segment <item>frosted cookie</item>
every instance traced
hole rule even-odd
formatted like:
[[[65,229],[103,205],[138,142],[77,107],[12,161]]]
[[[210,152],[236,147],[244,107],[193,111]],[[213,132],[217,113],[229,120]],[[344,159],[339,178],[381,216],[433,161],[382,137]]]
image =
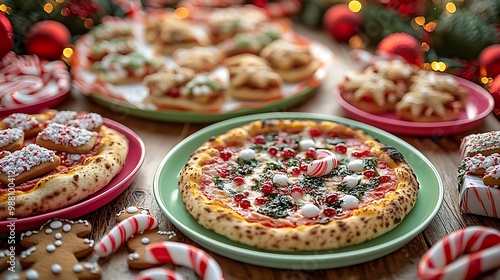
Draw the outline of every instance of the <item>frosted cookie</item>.
[[[8,116],[2,120],[1,124],[1,128],[5,129],[8,128],[17,128],[23,130],[26,138],[29,138],[35,136],[40,132],[42,128],[40,122],[33,116],[28,114],[20,113],[15,113]]]
[[[90,62],[94,62],[99,61],[107,55],[112,53],[116,53],[125,55],[130,53],[134,51],[136,46],[134,39],[130,37],[131,38],[121,38],[103,41],[97,42],[89,47],[89,52],[87,56]]]
[[[60,158],[56,155],[54,151],[39,146],[35,144],[31,144],[21,149],[9,154],[2,158],[0,158],[0,182],[7,185],[11,182],[18,184],[26,181],[51,171],[57,167],[60,162]]]
[[[94,241],[84,237],[90,234],[91,228],[90,224],[86,221],[82,220],[74,221],[58,219],[47,221],[38,231],[28,231],[21,234],[21,244],[27,249],[21,253],[19,260],[23,268],[21,275],[21,279],[87,279],[92,280],[101,278],[101,269],[97,263],[80,262],[79,259],[91,254]]]
[[[23,130],[15,128],[7,128],[9,129],[0,130],[0,151],[6,151],[13,152],[13,151],[21,149],[23,145],[24,139],[24,134]]]
[[[468,135],[462,138],[460,149],[460,155],[463,157],[470,157],[480,153],[485,156],[490,155],[496,153],[500,153],[500,131],[492,131],[488,132]]]
[[[229,95],[237,99],[249,101],[262,101],[275,99],[282,97],[281,88],[283,82],[282,78],[268,66],[250,66],[246,67],[242,67],[232,70],[231,74],[229,90]]]
[[[36,139],[36,143],[41,146],[50,149],[64,152],[82,154],[87,153],[92,150],[97,140],[97,133],[76,127],[68,126],[56,123],[49,123],[38,135]]]
[[[207,25],[209,29],[210,38],[213,42],[217,43],[230,38],[239,33],[251,31],[256,29],[258,25],[264,23],[269,19],[263,11],[257,8],[244,7],[240,7],[234,8],[217,9],[212,12],[207,20]]]
[[[208,72],[214,70],[218,66],[222,59],[222,55],[220,51],[216,48],[204,47],[195,47],[187,49],[178,49],[173,53],[172,58],[180,67],[184,67],[192,69],[198,72]]]
[[[169,18],[160,22],[157,27],[158,29],[156,38],[151,42],[155,47],[155,49],[158,53],[170,55],[177,49],[186,48],[191,48],[197,46],[206,46],[211,44],[210,40],[206,37],[204,33],[198,32],[192,24],[184,20],[180,20],[173,18]]]
[[[241,33],[237,34],[231,38],[225,40],[218,44],[218,47],[223,54],[228,57],[240,54],[247,53],[258,55],[262,49],[274,41],[281,37],[281,31],[276,27],[272,25],[267,25],[255,31]]]
[[[92,69],[95,73],[98,80],[104,82],[108,82],[114,84],[123,84],[141,82],[144,77],[154,72],[162,66],[160,63],[137,52],[133,52],[126,55],[115,53],[108,54],[100,61],[93,64]]]

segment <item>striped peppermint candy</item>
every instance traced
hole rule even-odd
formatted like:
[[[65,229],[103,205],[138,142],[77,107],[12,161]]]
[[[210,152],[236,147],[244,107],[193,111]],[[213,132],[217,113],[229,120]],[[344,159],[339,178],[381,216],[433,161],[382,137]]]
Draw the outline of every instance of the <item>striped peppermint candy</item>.
[[[182,275],[172,270],[164,268],[159,267],[157,268],[153,268],[145,270],[139,273],[135,279],[136,280],[181,280],[185,279]]]
[[[157,220],[153,216],[144,214],[139,214],[130,217],[124,220],[114,227],[104,236],[100,240],[94,247],[94,254],[100,257],[106,257],[112,253],[121,245],[133,235],[137,233],[152,229],[157,227]]]
[[[216,261],[207,253],[200,249],[190,245],[182,243],[167,241],[150,244],[146,246],[145,254],[144,258],[147,263],[152,264],[172,264],[181,265],[192,269],[204,280],[224,280],[222,270]]]
[[[316,151],[316,157],[317,159],[308,164],[307,174],[314,177],[323,176],[332,172],[334,168],[338,166],[339,162],[334,153],[328,150],[320,149]]]
[[[430,249],[426,252],[420,261],[417,272],[419,279],[474,279],[485,272],[500,267],[500,231],[495,229],[481,226],[473,226],[453,232],[439,241]]]

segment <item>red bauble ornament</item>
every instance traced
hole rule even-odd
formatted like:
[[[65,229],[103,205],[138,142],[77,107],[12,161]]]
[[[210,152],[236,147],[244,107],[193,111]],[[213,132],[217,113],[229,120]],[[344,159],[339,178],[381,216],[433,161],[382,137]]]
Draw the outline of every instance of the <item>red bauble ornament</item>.
[[[488,89],[488,90],[494,99],[495,103],[495,108],[496,110],[500,110],[500,74],[493,79],[492,83]]]
[[[357,34],[360,29],[361,31],[363,19],[360,13],[357,13],[350,10],[347,5],[342,4],[338,4],[329,8],[325,13],[323,19],[323,26],[330,34],[333,38],[339,42],[348,42],[351,37]]]
[[[13,44],[13,29],[11,24],[9,20],[4,14],[0,12],[0,59],[2,58],[8,53],[12,50]]]
[[[378,45],[377,50],[381,55],[397,55],[402,57],[409,63],[419,66],[423,63],[423,52],[421,48],[421,43],[417,39],[410,35],[406,33],[393,33],[383,39]]]
[[[31,27],[26,36],[25,43],[25,49],[28,54],[34,54],[50,60],[56,60],[60,59],[63,50],[71,41],[71,34],[67,27],[61,23],[56,21],[46,20],[37,23]]]
[[[500,44],[496,44],[487,47],[480,53],[478,61],[479,69],[481,76],[493,77],[497,77],[500,73]]]

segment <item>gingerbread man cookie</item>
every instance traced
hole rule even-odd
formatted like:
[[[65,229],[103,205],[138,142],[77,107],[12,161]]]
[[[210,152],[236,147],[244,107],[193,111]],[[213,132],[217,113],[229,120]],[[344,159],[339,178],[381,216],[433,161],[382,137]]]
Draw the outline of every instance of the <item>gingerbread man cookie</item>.
[[[143,260],[144,253],[145,251],[146,245],[159,242],[168,241],[177,241],[177,237],[174,231],[168,231],[160,230],[157,228],[147,230],[141,233],[136,234],[127,240],[127,246],[130,252],[131,252],[128,259],[128,264],[130,268],[137,269],[141,269],[153,267],[158,265],[148,263]],[[148,209],[143,208],[139,207],[131,206],[123,210],[117,214],[117,220],[121,222],[133,216],[138,214],[142,214],[151,215]]]
[[[94,241],[84,237],[88,235],[91,230],[91,226],[87,221],[83,220],[73,221],[60,219],[48,220],[38,231],[27,231],[21,235],[21,244],[28,249],[22,252],[19,260],[23,268],[21,275],[21,279],[62,279],[67,280],[76,279],[101,279],[101,271],[97,263],[85,263],[78,260],[90,254],[93,249]]]

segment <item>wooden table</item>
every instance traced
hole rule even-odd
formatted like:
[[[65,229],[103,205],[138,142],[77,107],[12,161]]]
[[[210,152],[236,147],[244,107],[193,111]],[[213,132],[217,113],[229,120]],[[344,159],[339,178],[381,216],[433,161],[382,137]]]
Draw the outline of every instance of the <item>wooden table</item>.
[[[417,266],[422,255],[442,237],[458,229],[475,225],[482,225],[500,229],[500,220],[486,217],[461,213],[459,207],[456,172],[460,159],[458,151],[460,139],[467,134],[496,130],[500,130],[500,124],[493,115],[489,115],[483,124],[466,133],[451,136],[415,137],[397,135],[422,152],[435,166],[443,180],[445,191],[443,204],[438,214],[425,230],[405,246],[388,255],[366,263],[341,268],[311,271],[288,270],[267,268],[244,263],[209,252],[222,267],[226,279],[415,279]],[[97,240],[115,225],[115,214],[125,207],[133,205],[149,208],[153,215],[160,220],[160,229],[174,229],[182,242],[193,243],[172,225],[161,212],[154,198],[152,188],[154,173],[164,157],[175,145],[188,136],[207,125],[200,124],[157,122],[135,118],[121,112],[103,108],[95,104],[80,94],[73,92],[71,96],[56,108],[63,109],[93,111],[101,114],[105,117],[123,123],[137,133],[145,143],[146,149],[145,161],[136,179],[127,190],[105,206],[82,217],[90,221],[94,228],[90,238]],[[336,44],[324,33],[296,26],[297,31],[329,46],[337,56],[324,83],[311,98],[288,111],[321,113],[336,116],[344,116],[343,110],[332,97],[332,91],[342,79],[344,72],[355,66],[350,59],[349,48]],[[110,257],[101,261],[103,272],[103,279],[133,279],[137,272],[128,270],[126,262],[128,253],[125,246]],[[484,277],[488,279],[500,279],[500,269]],[[195,277],[193,272],[186,269],[176,268],[190,278]]]

